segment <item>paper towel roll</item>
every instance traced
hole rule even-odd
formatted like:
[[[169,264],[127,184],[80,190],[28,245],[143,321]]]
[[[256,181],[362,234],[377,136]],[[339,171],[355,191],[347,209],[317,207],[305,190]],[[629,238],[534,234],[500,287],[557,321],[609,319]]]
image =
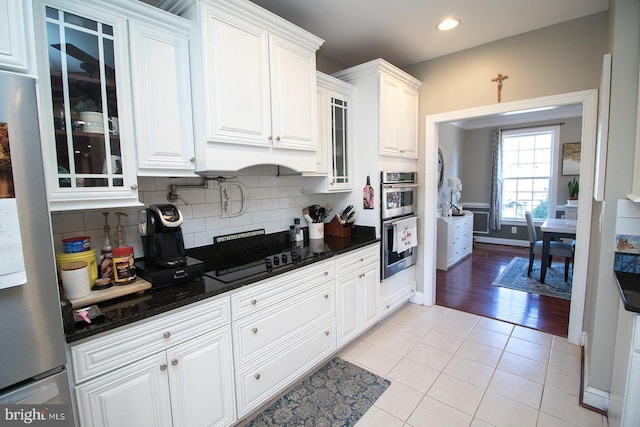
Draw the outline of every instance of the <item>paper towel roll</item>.
[[[88,264],[84,261],[78,261],[74,262],[70,262],[60,266],[60,271],[63,288],[66,295],[70,299],[77,299],[88,295],[91,291]]]

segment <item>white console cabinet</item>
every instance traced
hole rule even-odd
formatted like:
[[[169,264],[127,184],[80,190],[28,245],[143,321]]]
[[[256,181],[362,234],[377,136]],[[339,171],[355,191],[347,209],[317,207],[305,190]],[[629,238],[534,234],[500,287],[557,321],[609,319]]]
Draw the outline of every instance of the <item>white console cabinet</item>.
[[[473,213],[467,211],[463,211],[464,215],[458,216],[438,217],[437,222],[437,257],[436,268],[442,270],[446,270],[466,256],[472,253],[473,245]]]

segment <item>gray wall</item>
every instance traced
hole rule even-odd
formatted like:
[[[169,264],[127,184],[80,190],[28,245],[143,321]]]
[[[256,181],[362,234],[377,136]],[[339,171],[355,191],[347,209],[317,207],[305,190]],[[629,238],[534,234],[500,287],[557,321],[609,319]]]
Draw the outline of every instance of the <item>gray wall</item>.
[[[618,304],[620,298],[613,273],[613,267],[616,212],[616,201],[626,196],[631,190],[635,146],[638,96],[638,68],[640,53],[638,40],[640,40],[640,3],[636,0],[610,0],[610,37],[612,57],[612,76],[607,166],[604,203],[594,203],[592,230],[592,243],[590,265],[594,269],[588,273],[592,280],[587,289],[591,292],[590,303],[586,308],[586,328],[589,332],[590,344],[587,348],[587,372],[589,384],[601,389],[609,390],[612,369],[622,369],[626,367],[613,367],[613,349],[615,338]]]
[[[407,67],[405,70],[423,82],[420,92],[420,119],[419,140],[425,143],[424,115],[494,104],[496,100],[496,85],[490,81],[498,72],[510,76],[505,82],[501,100],[506,102],[597,88],[599,87],[603,55],[611,51],[610,39],[614,54],[612,99],[608,167],[606,178],[607,207],[615,209],[615,200],[630,192],[638,76],[638,0],[611,0],[612,7],[617,2],[617,12],[609,20],[609,13],[604,12],[534,31]],[[593,219],[593,234],[590,265],[595,271],[588,271],[587,291],[589,295],[583,328],[587,333],[591,344],[588,348],[587,384],[602,390],[609,390],[610,385],[617,306],[612,270],[615,212],[604,211],[601,235],[597,225],[600,206],[594,206]],[[419,160],[418,170],[424,170],[424,160]]]

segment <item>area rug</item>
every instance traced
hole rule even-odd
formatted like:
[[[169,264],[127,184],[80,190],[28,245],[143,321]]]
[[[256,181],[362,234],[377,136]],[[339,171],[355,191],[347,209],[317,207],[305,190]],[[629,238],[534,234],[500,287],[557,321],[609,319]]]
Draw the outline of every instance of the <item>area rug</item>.
[[[564,281],[564,261],[553,262],[547,270],[544,284],[538,281],[540,274],[540,268],[541,262],[539,258],[535,259],[531,275],[530,277],[527,276],[528,264],[528,259],[519,257],[515,257],[494,281],[492,285],[543,295],[551,296],[566,299],[571,299],[571,286],[572,276],[570,271],[568,283]]]
[[[249,422],[248,426],[257,427],[276,426],[280,427],[289,426],[327,427],[332,426],[353,426],[372,405],[390,384],[390,382],[364,369],[336,357],[308,377],[301,383]]]

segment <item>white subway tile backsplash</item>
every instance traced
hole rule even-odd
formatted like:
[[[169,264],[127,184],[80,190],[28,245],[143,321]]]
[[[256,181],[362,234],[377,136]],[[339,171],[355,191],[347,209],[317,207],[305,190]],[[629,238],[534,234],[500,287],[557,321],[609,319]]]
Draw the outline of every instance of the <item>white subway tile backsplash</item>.
[[[287,230],[294,222],[294,218],[300,218],[302,225],[307,226],[302,213],[302,209],[312,204],[321,204],[332,203],[337,211],[344,202],[344,194],[326,195],[303,194],[304,178],[298,175],[277,176],[278,170],[275,166],[265,165],[246,169],[237,173],[212,173],[211,176],[238,177],[231,179],[245,185],[249,191],[247,211],[242,215],[229,218],[221,218],[221,206],[220,185],[214,180],[209,180],[206,188],[179,188],[178,193],[188,204],[180,200],[175,202],[185,220],[182,228],[186,248],[212,244],[214,236],[223,235],[263,228],[267,234]],[[51,214],[56,251],[62,251],[62,238],[87,235],[91,238],[93,248],[99,249],[102,245],[104,238],[103,228],[105,219],[100,209],[83,212],[56,212]],[[171,184],[184,185],[196,185],[202,182],[201,178],[138,177],[139,193],[140,201],[146,205],[168,203],[167,198]],[[112,243],[115,243],[116,211],[125,212],[128,216],[122,218],[125,229],[125,241],[134,246],[135,256],[142,256],[141,242],[138,230],[138,212],[142,208],[110,209],[108,218],[111,229],[110,236]],[[231,195],[232,201],[231,212],[240,211],[240,191],[236,188],[232,188]]]
[[[66,213],[52,214],[51,216],[54,233],[71,233],[76,231],[85,229],[84,224],[84,218],[83,213],[79,212],[74,212],[70,213]]]

